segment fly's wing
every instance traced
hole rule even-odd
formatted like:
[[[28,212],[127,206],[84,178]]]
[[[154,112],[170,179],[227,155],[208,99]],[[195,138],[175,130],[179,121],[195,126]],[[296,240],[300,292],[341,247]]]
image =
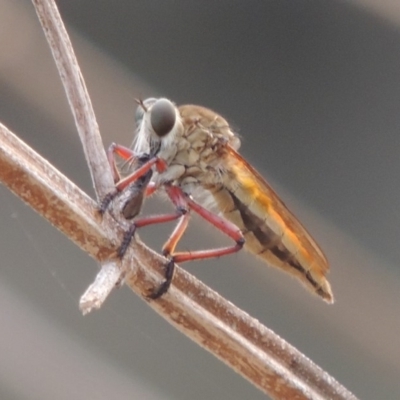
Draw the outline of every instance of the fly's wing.
[[[329,269],[328,263],[323,253],[307,231],[287,208],[278,196],[258,172],[239,154],[231,146],[227,145],[223,160],[224,172],[222,176],[222,185],[210,191],[223,214],[227,219],[234,223],[243,231],[246,241],[245,247],[271,265],[284,270],[300,279],[306,287],[329,303],[333,303],[333,295],[326,275]]]

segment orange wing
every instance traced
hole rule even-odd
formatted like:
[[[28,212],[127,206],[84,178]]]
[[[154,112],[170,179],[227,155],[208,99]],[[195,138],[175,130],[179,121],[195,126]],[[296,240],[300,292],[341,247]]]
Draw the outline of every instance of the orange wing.
[[[299,278],[306,287],[329,303],[333,303],[333,296],[330,285],[326,278],[329,268],[328,263],[323,253],[307,231],[287,208],[278,196],[259,173],[238,153],[231,146],[227,145],[223,164],[226,170],[223,176],[223,184],[210,190],[224,216],[242,230],[246,240],[245,248],[260,257],[269,264],[283,270]]]

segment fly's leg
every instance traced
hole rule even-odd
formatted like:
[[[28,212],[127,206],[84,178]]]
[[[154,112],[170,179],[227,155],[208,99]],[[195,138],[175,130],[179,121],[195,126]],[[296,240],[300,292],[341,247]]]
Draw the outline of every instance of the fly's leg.
[[[163,255],[167,257],[171,254],[176,246],[183,235],[188,225],[190,213],[185,213],[181,218],[175,228],[170,237],[166,243],[163,247]],[[156,299],[160,297],[167,292],[171,284],[173,278],[175,267],[175,262],[174,256],[170,256],[169,260],[165,266],[165,274],[164,276],[165,280],[151,293],[147,296],[151,299]]]
[[[174,221],[175,220],[180,219],[177,226],[181,225],[181,221],[186,219],[188,215],[188,210],[185,199],[183,198],[176,198],[174,202],[176,209],[174,213],[145,217],[137,219],[132,225],[130,229],[126,232],[121,245],[118,251],[118,255],[121,259],[126,251],[132,239],[137,228],[139,228],[150,225]],[[150,186],[148,191],[151,193],[154,191],[153,186]]]
[[[166,162],[157,157],[146,154],[139,155],[135,155],[131,149],[112,143],[108,149],[107,156],[110,166],[115,184],[115,190],[106,195],[99,207],[99,211],[102,215],[106,211],[110,203],[118,194],[124,190],[129,190],[128,198],[121,211],[123,215],[126,219],[131,219],[135,217],[139,214],[145,196],[149,196],[157,190],[157,186],[149,182],[153,172],[153,165],[160,172],[166,169]],[[182,214],[179,212],[172,214],[143,218],[134,222],[125,234],[121,244],[117,252],[117,257],[122,258],[130,244],[137,228],[146,225],[171,221],[179,218]],[[128,162],[131,162],[136,168],[134,172],[125,178],[121,179],[115,160],[115,154]]]
[[[146,226],[168,222],[176,220],[182,217],[186,214],[187,210],[185,209],[177,209],[175,213],[159,215],[152,216],[140,218],[134,221],[128,231],[126,231],[121,244],[117,252],[117,257],[122,258],[125,254],[137,229]]]
[[[122,159],[127,160],[134,160],[134,155],[131,149],[115,144],[117,143],[112,143],[108,148],[106,153],[108,162],[110,166],[113,178],[115,184],[117,184],[121,179],[116,163],[115,158],[115,154],[118,154]],[[100,215],[104,214],[112,200],[116,197],[119,192],[117,188],[115,190],[107,194],[103,199],[100,204],[99,209]]]
[[[145,175],[155,166],[158,172],[164,172],[167,166],[165,161],[155,156],[150,156],[146,154],[138,156],[134,154],[132,150],[126,147],[113,143],[112,143],[107,151],[107,156],[111,169],[114,181],[116,186],[115,190],[106,195],[99,206],[99,210],[100,214],[104,214],[112,200],[123,190],[129,186],[129,185]],[[117,168],[115,160],[115,154],[127,161],[138,162],[140,166],[133,173],[126,177],[121,179],[120,175]]]
[[[152,299],[157,299],[167,292],[172,281],[175,267],[175,263],[219,257],[237,252],[243,247],[245,240],[243,235],[239,228],[229,221],[209,211],[197,203],[183,192],[179,187],[171,186],[166,186],[166,190],[171,200],[175,204],[185,204],[188,210],[192,210],[234,240],[236,244],[229,246],[215,249],[203,250],[199,250],[191,252],[174,252],[177,245],[184,233],[188,225],[189,217],[189,213],[183,215],[170,237],[163,247],[163,255],[169,256],[169,260],[165,267],[165,280],[149,297]]]
[[[119,145],[115,143],[111,143],[111,144],[107,150],[107,157],[112,173],[114,181],[116,185],[121,179],[116,163],[115,158],[115,153],[123,159],[127,161],[132,159],[133,161],[134,155],[132,151],[132,150],[126,147]]]

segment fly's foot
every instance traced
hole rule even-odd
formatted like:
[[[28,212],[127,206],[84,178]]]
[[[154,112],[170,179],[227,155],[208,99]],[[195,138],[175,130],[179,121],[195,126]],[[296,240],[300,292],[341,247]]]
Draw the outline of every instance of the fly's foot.
[[[175,267],[175,263],[173,258],[171,258],[165,266],[165,281],[148,295],[148,298],[154,300],[159,298],[168,291],[169,288],[171,284],[173,278]]]
[[[119,192],[118,190],[114,190],[114,191],[108,193],[103,199],[100,203],[100,204],[98,209],[100,214],[103,215],[107,210],[110,204],[115,198],[118,194]]]
[[[119,259],[122,259],[124,256],[134,236],[136,229],[136,225],[134,222],[129,229],[125,233],[120,246],[117,251],[117,255]]]

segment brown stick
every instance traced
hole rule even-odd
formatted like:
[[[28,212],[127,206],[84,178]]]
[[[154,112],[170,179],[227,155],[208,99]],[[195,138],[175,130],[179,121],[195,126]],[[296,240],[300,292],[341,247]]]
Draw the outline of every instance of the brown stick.
[[[87,162],[98,201],[114,189],[114,181],[107,160],[95,115],[88,92],[68,35],[54,0],[33,0],[35,8],[53,56],[72,111]],[[101,265],[101,269],[94,282],[83,295],[80,301],[80,309],[85,314],[96,308],[100,307],[117,283],[122,279],[120,263],[114,260]]]
[[[104,148],[90,98],[67,32],[63,23],[56,5],[53,0],[33,0],[34,5],[51,50],[63,84],[84,150],[85,155],[92,177],[96,193],[101,199],[114,188],[114,183],[107,163]]]

